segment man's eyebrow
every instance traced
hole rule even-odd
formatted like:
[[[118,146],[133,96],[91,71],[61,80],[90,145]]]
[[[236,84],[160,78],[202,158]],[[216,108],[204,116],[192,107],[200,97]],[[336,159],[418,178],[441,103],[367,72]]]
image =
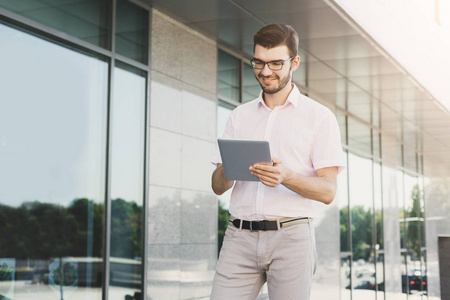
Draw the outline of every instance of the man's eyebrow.
[[[270,62],[281,62],[285,60],[282,59],[274,59],[276,60],[267,61]],[[267,62],[259,58],[255,57],[254,57],[251,59],[263,62]]]

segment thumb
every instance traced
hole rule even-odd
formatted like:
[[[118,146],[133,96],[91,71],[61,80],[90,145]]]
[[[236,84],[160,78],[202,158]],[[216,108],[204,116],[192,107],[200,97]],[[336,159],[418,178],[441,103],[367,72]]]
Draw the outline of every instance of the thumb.
[[[273,156],[272,161],[274,165],[277,165],[282,163],[281,160],[275,157],[274,158]]]

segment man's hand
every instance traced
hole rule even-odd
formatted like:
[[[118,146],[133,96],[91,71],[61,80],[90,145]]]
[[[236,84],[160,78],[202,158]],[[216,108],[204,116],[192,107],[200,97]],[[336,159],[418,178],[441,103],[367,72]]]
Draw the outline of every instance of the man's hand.
[[[281,160],[276,158],[272,158],[273,165],[265,163],[258,163],[253,165],[249,167],[251,174],[255,176],[265,185],[272,187],[276,187],[283,183],[290,173],[292,171],[282,164]]]
[[[298,174],[287,167],[277,158],[272,158],[273,164],[261,163],[255,164],[249,167],[251,174],[255,176],[265,185],[271,187],[277,187],[281,184],[296,193],[306,198],[315,200],[329,205],[333,201],[336,191],[338,167],[327,167],[316,170],[316,176],[309,177]]]
[[[226,179],[223,166],[220,162],[219,164],[218,162],[216,170],[213,172],[212,177],[212,188],[215,194],[220,195],[221,195],[233,186],[234,182],[234,181]]]

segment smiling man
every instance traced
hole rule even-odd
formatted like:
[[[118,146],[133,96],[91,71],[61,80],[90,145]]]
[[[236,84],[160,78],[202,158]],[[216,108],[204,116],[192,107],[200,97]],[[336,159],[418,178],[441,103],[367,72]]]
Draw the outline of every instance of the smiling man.
[[[328,109],[302,94],[292,82],[292,73],[299,67],[300,59],[297,52],[299,40],[298,35],[290,25],[270,24],[259,30],[254,37],[254,56],[251,61],[255,76],[263,91],[258,98],[235,109],[229,117],[223,138],[253,139],[269,141],[273,164],[256,164],[248,168],[260,181],[231,181],[226,179],[218,152],[212,161],[217,166],[212,176],[212,190],[219,195],[233,187],[230,205],[230,222],[226,232],[216,269],[211,299],[256,299],[263,284],[267,281],[270,300],[294,299],[305,300],[309,299],[312,278],[317,264],[314,231],[312,223],[315,214],[312,200],[328,204],[333,201],[336,191],[337,175],[344,167],[339,128],[334,114]]]

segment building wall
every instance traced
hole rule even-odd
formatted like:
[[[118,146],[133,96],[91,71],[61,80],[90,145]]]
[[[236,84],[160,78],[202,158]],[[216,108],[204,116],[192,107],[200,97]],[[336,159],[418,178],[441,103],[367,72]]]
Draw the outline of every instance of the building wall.
[[[216,131],[216,117],[217,47],[214,41],[210,40],[157,11],[153,9],[152,16],[150,110],[150,149],[148,219],[149,245],[147,295],[149,299],[187,299],[205,297],[209,295],[217,254],[217,199],[210,189],[210,177],[214,167],[208,162],[215,149]]]

